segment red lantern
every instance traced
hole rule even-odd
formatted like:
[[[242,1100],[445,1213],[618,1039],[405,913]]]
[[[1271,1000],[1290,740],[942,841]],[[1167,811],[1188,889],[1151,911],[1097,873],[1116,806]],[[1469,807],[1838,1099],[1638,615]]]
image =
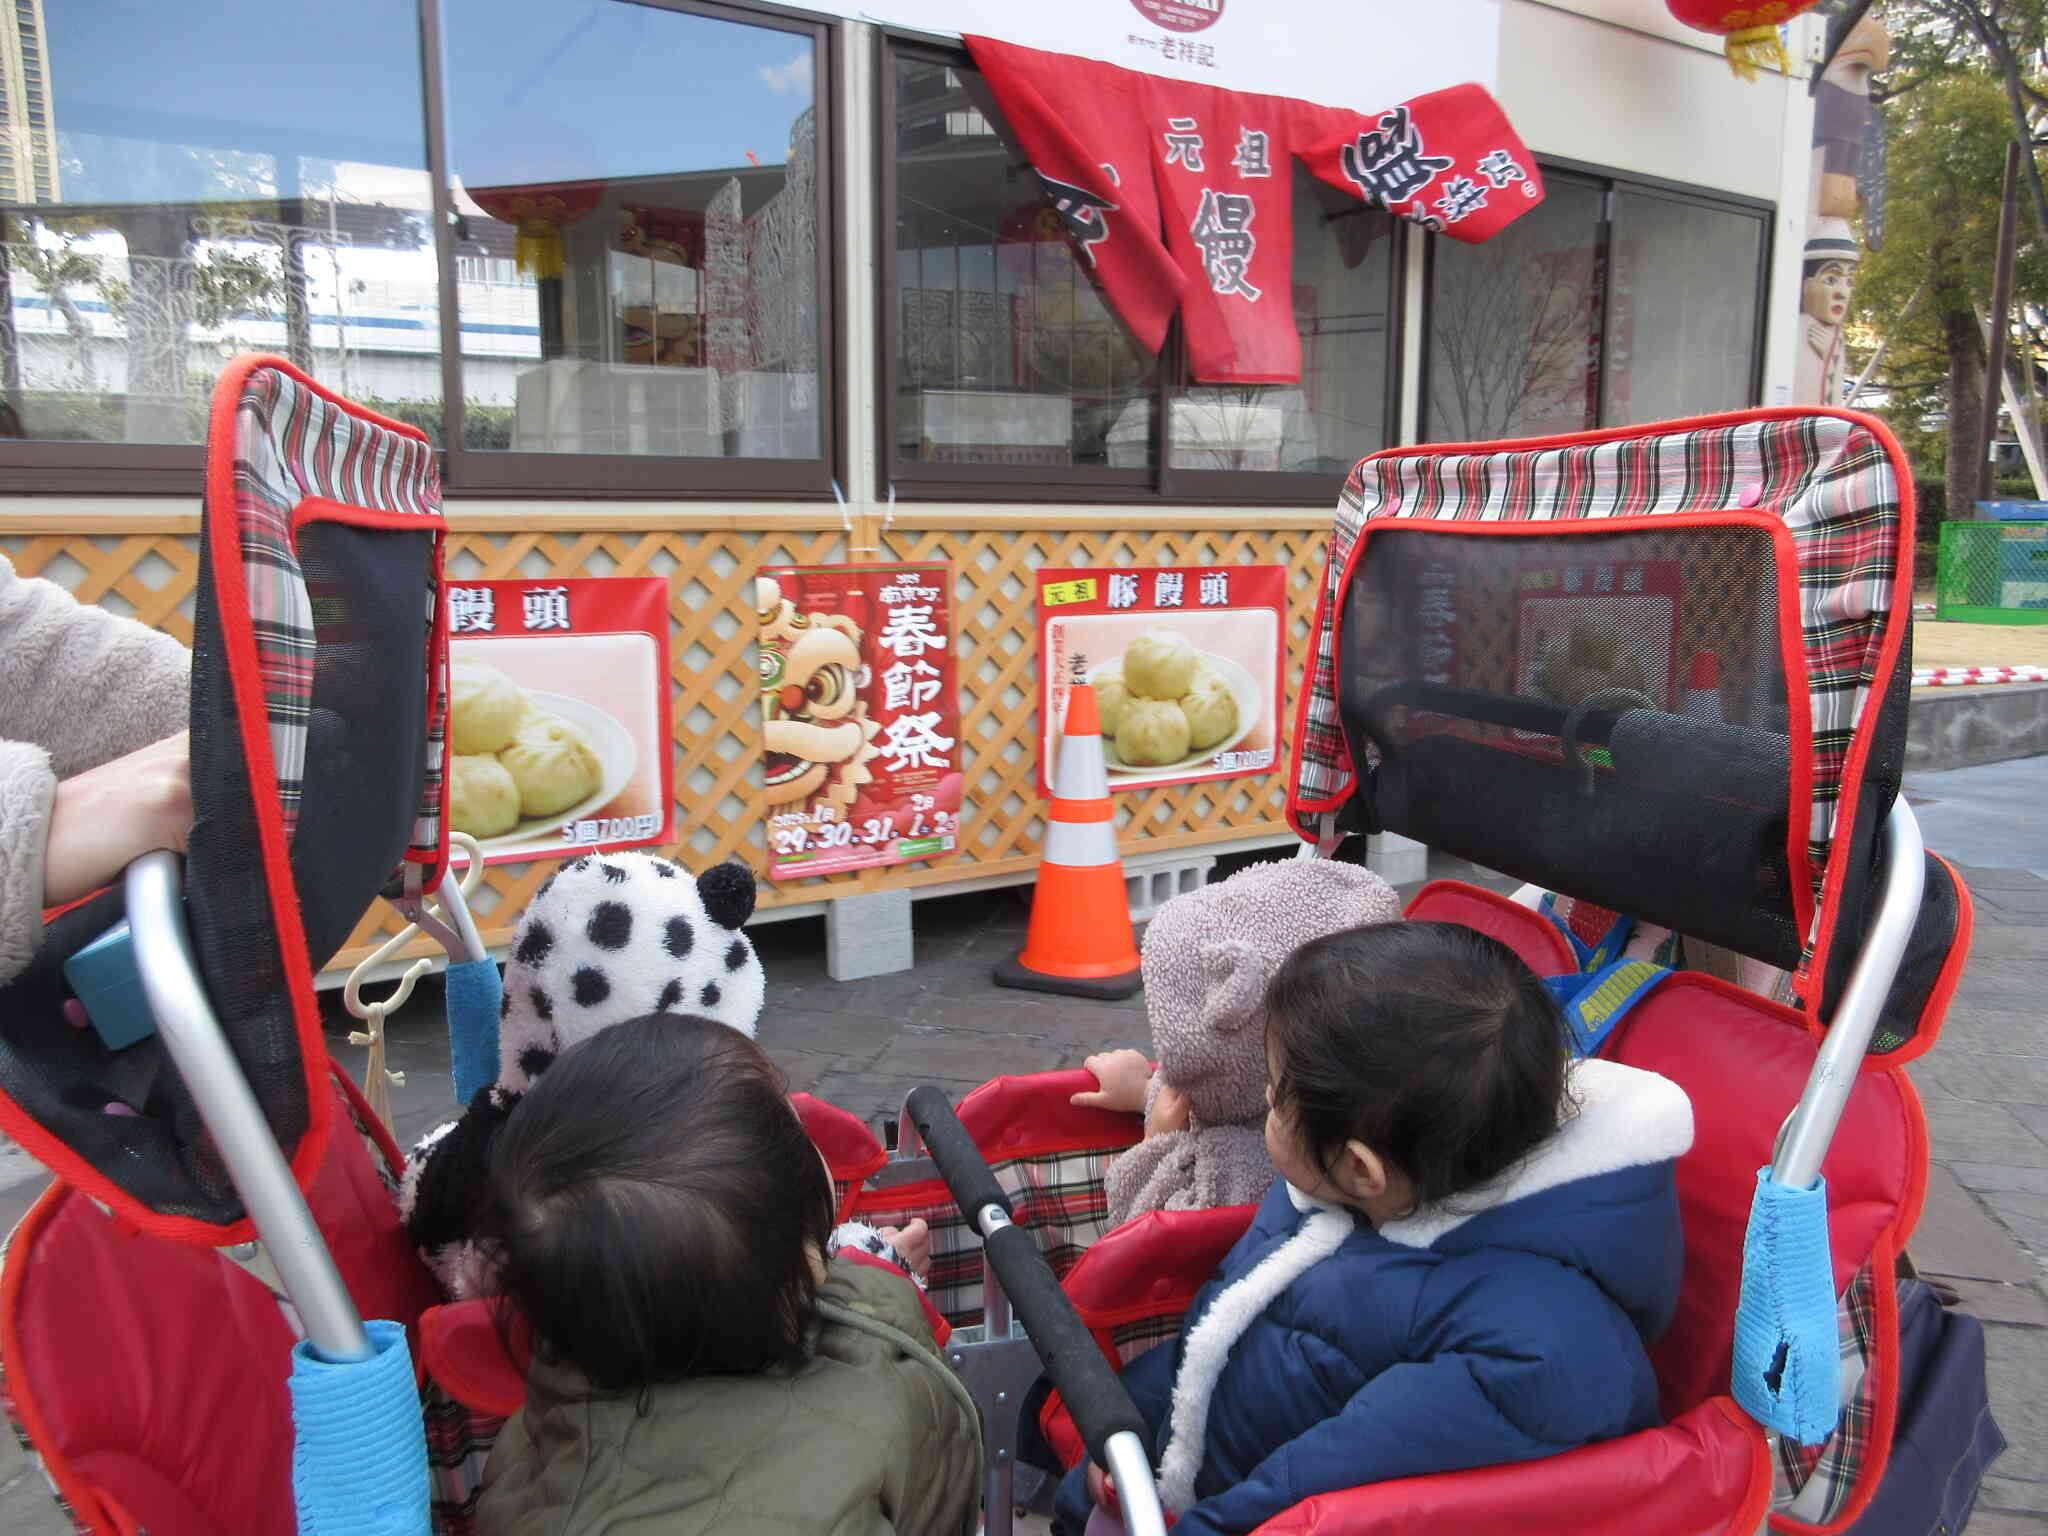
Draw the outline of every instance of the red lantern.
[[[1744,79],[1754,79],[1759,65],[1770,66],[1785,74],[1790,72],[1790,62],[1782,48],[1778,27],[1813,7],[1819,0],[1666,0],[1668,10],[1680,21],[1696,29],[1726,36],[1725,51],[1733,70]]]
[[[468,189],[468,196],[492,218],[517,226],[515,257],[518,272],[540,279],[562,277],[564,272],[564,244],[560,229],[593,211],[603,198],[604,182],[573,182],[519,187]]]

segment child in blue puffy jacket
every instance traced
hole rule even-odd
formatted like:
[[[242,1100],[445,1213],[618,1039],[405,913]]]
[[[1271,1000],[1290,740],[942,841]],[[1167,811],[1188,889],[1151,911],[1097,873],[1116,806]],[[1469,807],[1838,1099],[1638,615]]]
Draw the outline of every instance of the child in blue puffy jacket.
[[[1390,1479],[1533,1459],[1649,1427],[1658,1421],[1658,1389],[1645,1349],[1672,1317],[1683,1254],[1674,1167],[1693,1139],[1690,1101],[1671,1081],[1598,1059],[1568,1063],[1562,1019],[1545,985],[1503,944],[1455,924],[1391,923],[1342,931],[1302,946],[1276,973],[1267,991],[1268,1148],[1281,1177],[1186,1318],[1179,1338],[1131,1361],[1122,1378],[1154,1432],[1162,1496],[1181,1536],[1246,1531],[1313,1495]],[[1059,1492],[1061,1525],[1079,1534],[1094,1503],[1112,1499],[1099,1468],[1075,1469]]]

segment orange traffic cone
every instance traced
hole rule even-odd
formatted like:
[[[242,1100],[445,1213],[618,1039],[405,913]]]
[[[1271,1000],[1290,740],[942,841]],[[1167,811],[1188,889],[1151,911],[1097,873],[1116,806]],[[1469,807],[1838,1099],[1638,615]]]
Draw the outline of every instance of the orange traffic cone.
[[[1026,942],[1020,954],[994,969],[997,985],[1106,1000],[1126,999],[1142,986],[1140,964],[1117,850],[1114,814],[1108,792],[1097,699],[1090,683],[1072,685],[1057,762],[1046,842]]]

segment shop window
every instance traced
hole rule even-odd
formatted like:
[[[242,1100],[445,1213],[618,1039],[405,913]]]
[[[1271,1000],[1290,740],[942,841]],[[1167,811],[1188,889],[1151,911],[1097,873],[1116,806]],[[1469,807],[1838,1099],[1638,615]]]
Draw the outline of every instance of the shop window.
[[[438,288],[414,0],[373,0],[296,12],[287,28],[258,0],[217,0],[197,22],[189,8],[107,0],[51,0],[8,8],[16,62],[0,181],[0,435],[14,439],[0,451],[9,486],[67,488],[114,489],[172,471],[191,489],[214,380],[227,357],[250,349],[283,354],[326,385],[438,432],[442,402]]]
[[[1760,317],[1767,251],[1767,210],[1546,168],[1546,202],[1490,241],[1476,247],[1433,238],[1425,374],[1425,436],[1436,442],[1552,435],[1744,408],[1756,400],[1761,356]]]
[[[1606,327],[1604,425],[1623,425],[1741,408],[1754,402],[1766,228],[1763,218],[1658,194],[1620,189],[1613,194],[1609,299]]]
[[[1190,381],[1176,334],[1157,358],[1132,340],[1046,201],[993,100],[964,56],[898,43],[885,55],[892,133],[885,145],[885,445],[892,479],[908,494],[1028,498],[1066,495],[1325,502],[1353,461],[1385,443],[1395,244],[1387,216],[1324,189],[1296,167],[1294,305],[1304,351],[1302,382],[1292,386],[1207,386]]]
[[[825,253],[824,27],[734,7],[604,1],[570,8],[555,0],[439,0],[445,81],[446,166],[451,198],[460,430],[451,445],[451,483],[499,490],[782,491],[827,489],[830,403]]]

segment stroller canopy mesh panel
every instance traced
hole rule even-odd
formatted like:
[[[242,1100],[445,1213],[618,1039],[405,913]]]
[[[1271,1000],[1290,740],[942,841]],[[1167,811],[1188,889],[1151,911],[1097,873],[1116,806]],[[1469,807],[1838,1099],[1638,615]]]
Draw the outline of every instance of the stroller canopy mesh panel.
[[[380,892],[409,870],[430,890],[445,864],[442,759],[447,687],[439,599],[442,524],[435,461],[423,435],[337,399],[276,358],[241,358],[221,375],[210,432],[192,675],[191,741],[194,820],[184,877],[194,960],[225,1036],[301,1184],[317,1164],[331,1115],[313,975]],[[118,1051],[66,1021],[63,961],[123,916],[118,886],[53,921],[32,966],[0,994],[0,1122],[58,1174],[149,1232],[214,1245],[251,1236],[242,1206],[178,1073],[154,1035]]]
[[[1902,456],[1881,423],[1853,413],[1789,410],[1692,420],[1553,440],[1392,450],[1357,464],[1340,498],[1296,730],[1289,817],[1305,838],[1319,834],[1312,818],[1339,812],[1341,829],[1398,831],[1516,875],[1791,969],[1814,1018],[1823,1019],[1843,985],[1874,887],[1880,829],[1903,774],[1913,516]],[[1933,865],[1922,923],[1877,1049],[1926,1048],[1944,998],[1940,978],[1968,916],[1944,866]]]

